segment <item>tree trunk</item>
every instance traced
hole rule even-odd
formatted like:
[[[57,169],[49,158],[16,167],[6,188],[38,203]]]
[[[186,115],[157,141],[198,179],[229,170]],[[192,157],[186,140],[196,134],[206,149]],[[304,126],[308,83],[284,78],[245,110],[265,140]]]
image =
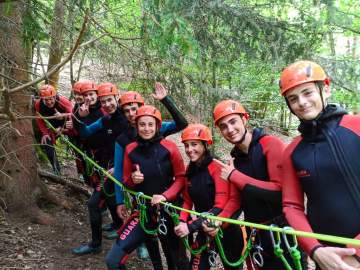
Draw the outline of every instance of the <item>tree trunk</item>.
[[[54,66],[61,62],[61,60],[63,53],[63,40],[64,32],[65,12],[66,8],[63,0],[56,0],[54,8],[53,16],[53,20],[51,30],[51,41],[49,55],[48,67],[48,71]],[[50,84],[54,86],[57,90],[60,70],[51,75],[48,79]]]
[[[5,201],[9,212],[27,215],[35,221],[40,223],[47,224],[52,222],[52,218],[40,210],[36,204],[36,199],[44,194],[45,187],[40,180],[37,174],[37,159],[33,145],[34,139],[31,120],[13,120],[9,121],[0,119],[0,158],[0,195]],[[25,6],[24,2],[18,1],[12,1],[14,2],[0,3],[0,53],[8,62],[1,62],[1,69],[11,80],[3,79],[2,86],[8,89],[13,87],[19,83],[25,83],[29,79],[27,71],[26,54],[22,37],[22,27],[25,27],[22,22]],[[19,115],[33,115],[29,103],[30,95],[32,94],[30,89],[26,89],[22,91],[9,94],[3,91],[0,100],[5,102],[4,107],[9,112],[15,112]]]

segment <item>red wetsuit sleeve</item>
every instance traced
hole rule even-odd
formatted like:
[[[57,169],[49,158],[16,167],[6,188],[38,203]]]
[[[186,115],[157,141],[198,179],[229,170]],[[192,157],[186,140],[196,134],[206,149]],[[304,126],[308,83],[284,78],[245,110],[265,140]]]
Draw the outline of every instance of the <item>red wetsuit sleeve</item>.
[[[129,156],[129,155],[134,148],[136,147],[137,143],[135,142],[128,145],[125,150],[123,164],[123,184],[129,187],[134,187],[135,185],[135,183],[133,181],[131,176],[133,171],[133,164]]]
[[[224,206],[223,210],[219,215],[220,217],[229,218],[236,212],[240,209],[241,205],[241,195],[238,189],[234,184],[230,183],[230,192],[229,199],[225,206]]]
[[[246,185],[251,185],[263,189],[273,191],[281,191],[281,164],[282,154],[285,147],[284,143],[279,139],[273,136],[267,135],[260,139],[260,143],[262,146],[264,155],[266,156],[267,165],[269,177],[269,181],[264,181],[253,178],[246,175],[238,170],[234,170],[229,177],[229,180],[237,186],[240,190],[244,189]]]
[[[183,203],[182,208],[190,210],[193,208],[193,202],[188,192],[188,187],[186,183],[185,186],[183,193],[183,198],[184,202]],[[182,211],[181,210],[179,219],[184,222],[187,222],[188,219],[190,214],[188,212]]]
[[[297,137],[286,149],[284,153],[283,160],[283,184],[282,193],[283,207],[283,211],[291,227],[297,230],[309,232],[313,232],[305,213],[304,200],[304,193],[292,162],[292,153],[298,143],[300,142],[301,138]],[[321,245],[318,240],[314,238],[310,238],[298,237],[299,242],[304,251],[310,255],[311,255],[313,250],[318,246]]]
[[[65,113],[72,113],[73,110],[73,106],[72,102],[65,97],[64,96],[60,96],[59,99],[59,103],[60,107],[64,110]]]
[[[212,161],[209,165],[208,167],[209,173],[213,180],[215,185],[215,198],[213,207],[209,212],[211,212],[215,208],[217,208],[217,211],[221,211],[223,210],[229,199],[230,191],[230,186],[229,182],[222,179],[221,174],[221,168],[219,164],[214,161]],[[216,215],[220,213],[219,212],[217,212]]]
[[[168,149],[170,153],[170,157],[174,175],[174,183],[161,195],[165,196],[168,201],[174,200],[181,193],[185,186],[185,168],[184,163],[179,150],[178,149],[175,143],[165,139],[161,141],[161,144]]]
[[[40,131],[42,134],[42,136],[46,135],[50,135],[51,133],[47,127],[45,122],[44,121],[41,117],[40,112],[40,104],[41,100],[39,99],[35,101],[35,108],[37,115],[36,122],[38,126]]]

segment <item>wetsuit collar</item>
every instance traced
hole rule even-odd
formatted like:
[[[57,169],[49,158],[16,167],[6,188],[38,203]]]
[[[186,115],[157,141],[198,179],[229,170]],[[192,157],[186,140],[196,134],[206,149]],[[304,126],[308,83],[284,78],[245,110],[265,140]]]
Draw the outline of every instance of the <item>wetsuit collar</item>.
[[[198,163],[194,162],[190,162],[186,172],[186,175],[189,176],[195,174],[195,173],[208,167],[211,162],[212,162],[213,158],[209,151],[207,149],[206,152],[203,154],[205,155],[202,160]]]
[[[315,119],[311,120],[301,120],[298,129],[300,133],[301,133],[303,137],[310,136],[315,136],[319,131],[323,123],[324,123],[332,119],[343,116],[343,115],[347,114],[346,110],[339,106],[334,104],[330,104],[325,107],[325,108]]]
[[[258,128],[253,129],[251,136],[252,135],[251,141],[248,150],[249,153],[251,148],[251,147],[259,141],[260,139],[261,138],[266,135],[266,134],[263,129],[259,128]],[[231,151],[231,156],[235,158],[238,157],[245,156],[248,154],[241,151],[236,145]]]

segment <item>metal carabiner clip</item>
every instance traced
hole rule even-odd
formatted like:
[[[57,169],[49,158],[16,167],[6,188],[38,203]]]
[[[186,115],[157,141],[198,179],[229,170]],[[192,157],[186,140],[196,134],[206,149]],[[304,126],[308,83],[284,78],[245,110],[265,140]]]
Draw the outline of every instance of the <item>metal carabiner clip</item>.
[[[255,264],[260,267],[262,267],[264,265],[264,261],[263,257],[261,253],[263,250],[263,248],[261,246],[257,245],[255,247],[256,251],[252,254],[252,259]]]
[[[216,266],[216,262],[217,254],[214,250],[210,250],[209,253],[208,261],[211,267],[215,267]]]
[[[283,231],[284,230],[282,234],[282,237],[284,241],[285,245],[287,248],[289,252],[290,252],[295,249],[297,249],[298,245],[298,244],[297,240],[296,235],[292,235],[293,242],[294,242],[292,246],[290,244],[288,240],[287,233],[286,235],[285,231],[293,230],[293,228],[288,226],[284,227],[283,226]]]
[[[136,199],[137,204],[139,205],[143,205],[145,204],[145,200],[142,196],[145,194],[142,192],[138,192],[135,197]]]
[[[163,208],[166,213],[171,216],[176,213],[176,210],[173,208],[171,203],[165,202]]]
[[[163,216],[159,221],[158,230],[159,233],[163,235],[167,235],[167,228],[166,223],[165,225],[166,220]]]

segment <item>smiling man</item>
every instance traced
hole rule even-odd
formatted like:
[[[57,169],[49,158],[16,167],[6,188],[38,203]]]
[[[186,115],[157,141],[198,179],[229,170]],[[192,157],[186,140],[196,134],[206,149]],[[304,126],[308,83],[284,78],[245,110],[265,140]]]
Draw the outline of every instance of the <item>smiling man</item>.
[[[283,142],[276,137],[266,134],[262,129],[258,128],[250,130],[248,126],[249,115],[241,104],[234,100],[223,100],[216,105],[213,111],[213,115],[215,124],[219,129],[223,137],[230,143],[234,145],[231,154],[232,158],[228,165],[219,162],[222,167],[222,178],[229,181],[236,187],[231,194],[228,204],[224,207],[224,211],[219,215],[224,217],[233,216],[241,208],[244,212],[245,221],[266,224],[274,224],[281,227],[287,224],[285,218],[282,213],[281,190],[281,159],[283,151],[285,147]],[[260,254],[263,259],[263,263],[259,260],[252,259],[254,255],[249,257],[247,261],[248,266],[253,265],[258,269],[286,269],[281,260],[275,257],[273,248],[270,237],[267,231],[258,230],[256,236],[254,248],[251,250],[251,254]],[[289,254],[286,252],[285,255],[290,264],[292,263]],[[286,246],[282,248],[286,250]]]
[[[292,113],[296,115],[300,121],[299,131],[301,135],[294,139],[285,151],[283,165],[284,169],[283,184],[283,202],[284,212],[291,226],[298,230],[334,235],[352,238],[360,238],[360,161],[359,157],[360,149],[360,117],[349,115],[343,108],[327,103],[330,96],[330,81],[322,67],[312,61],[299,61],[290,65],[283,70],[280,80],[280,91]],[[360,248],[355,249],[329,243],[321,242],[312,238],[299,238],[300,243],[304,249],[317,262],[317,269],[330,270],[352,270],[360,268],[359,258]],[[307,198],[307,213],[305,213],[304,194]]]

